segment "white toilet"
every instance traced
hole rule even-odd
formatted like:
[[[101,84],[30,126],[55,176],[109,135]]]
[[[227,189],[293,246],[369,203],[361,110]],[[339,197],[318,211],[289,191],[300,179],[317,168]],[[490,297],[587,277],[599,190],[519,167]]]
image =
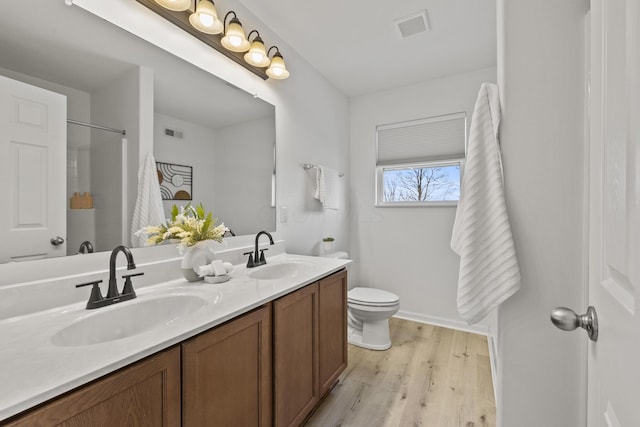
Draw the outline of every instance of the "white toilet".
[[[399,297],[391,292],[373,288],[361,287],[354,287],[347,292],[348,317],[348,343],[372,350],[385,350],[391,347],[388,319],[399,310]],[[323,256],[337,258],[348,258],[348,254],[344,252],[333,252]]]

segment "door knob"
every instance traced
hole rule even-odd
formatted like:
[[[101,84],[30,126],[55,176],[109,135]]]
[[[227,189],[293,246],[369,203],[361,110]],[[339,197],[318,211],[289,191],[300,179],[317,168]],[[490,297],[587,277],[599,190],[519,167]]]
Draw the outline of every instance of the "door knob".
[[[587,331],[589,338],[593,341],[597,341],[598,335],[598,328],[597,315],[594,306],[589,306],[586,313],[582,315],[578,315],[571,309],[564,307],[557,307],[552,310],[550,316],[553,324],[560,329],[567,331],[572,331],[579,327],[581,327]]]
[[[50,243],[55,246],[58,246],[64,243],[65,239],[60,236],[55,236],[57,237],[53,237],[50,239]]]

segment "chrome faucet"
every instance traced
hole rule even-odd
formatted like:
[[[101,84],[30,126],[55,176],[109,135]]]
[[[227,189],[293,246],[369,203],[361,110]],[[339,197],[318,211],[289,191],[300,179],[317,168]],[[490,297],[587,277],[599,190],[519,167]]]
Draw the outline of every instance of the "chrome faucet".
[[[259,243],[259,238],[263,235],[268,236],[271,246],[275,244],[272,236],[269,232],[265,231],[261,231],[256,234],[255,240],[255,245],[254,252],[248,252],[243,254],[249,255],[247,264],[247,268],[251,268],[266,264],[266,260],[263,252],[269,249],[259,249],[258,245]]]
[[[109,267],[109,278],[108,291],[106,297],[102,296],[99,285],[103,280],[96,280],[76,285],[76,287],[92,286],[91,293],[86,308],[93,309],[136,298],[136,294],[134,290],[131,277],[143,275],[144,273],[139,273],[124,275],[125,283],[121,294],[118,290],[116,278],[116,262],[117,256],[120,252],[124,253],[127,259],[127,269],[130,270],[136,268],[132,253],[126,246],[118,246],[111,252]]]

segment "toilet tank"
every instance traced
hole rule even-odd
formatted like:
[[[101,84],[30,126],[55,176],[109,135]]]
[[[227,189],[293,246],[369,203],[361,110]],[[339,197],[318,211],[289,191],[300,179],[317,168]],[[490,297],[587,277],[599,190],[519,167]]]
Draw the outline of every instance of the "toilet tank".
[[[330,258],[343,259],[348,259],[348,253],[343,251],[334,251],[336,252],[327,253],[322,255],[322,257]]]

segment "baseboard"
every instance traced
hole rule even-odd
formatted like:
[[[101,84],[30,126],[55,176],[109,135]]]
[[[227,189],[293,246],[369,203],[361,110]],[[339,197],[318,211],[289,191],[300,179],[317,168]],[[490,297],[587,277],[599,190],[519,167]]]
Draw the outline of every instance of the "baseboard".
[[[400,310],[393,316],[398,318],[449,328],[482,335],[489,336],[489,328],[485,325],[469,325],[463,322],[444,318],[416,313]]]
[[[494,394],[494,402],[496,402],[496,408],[498,402],[497,398],[498,394],[497,385],[498,387],[497,376],[497,355],[496,342],[494,337],[490,334],[488,334],[487,337],[489,353],[490,363],[492,378]]]

